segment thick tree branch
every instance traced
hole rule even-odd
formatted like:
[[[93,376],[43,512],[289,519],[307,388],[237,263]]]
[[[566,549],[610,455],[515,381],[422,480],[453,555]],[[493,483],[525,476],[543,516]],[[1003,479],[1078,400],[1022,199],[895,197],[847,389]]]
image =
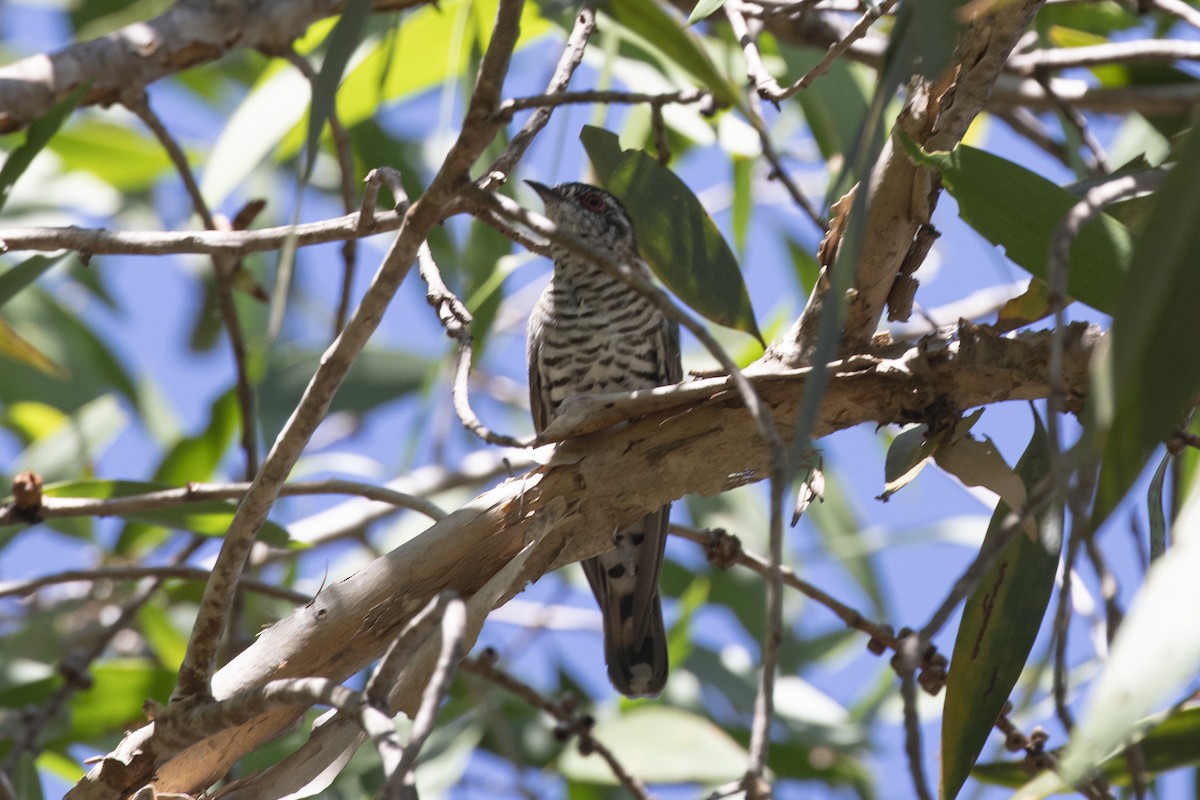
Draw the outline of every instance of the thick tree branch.
[[[378,658],[402,627],[442,590],[454,590],[468,602],[472,631],[476,631],[488,609],[520,591],[524,584],[551,569],[596,554],[610,545],[606,532],[687,493],[710,495],[765,476],[768,452],[727,377],[624,396],[582,398],[563,407],[568,426],[577,422],[576,437],[557,446],[544,466],[492,489],[349,579],[327,588],[311,603],[266,630],[214,678],[213,693],[219,699],[278,678],[306,675],[342,680]],[[1002,338],[984,329],[964,325],[954,341],[931,339],[895,358],[861,358],[835,371],[814,431],[816,437],[864,422],[883,423],[919,420],[950,407],[965,408],[1007,400],[1045,398],[1049,334],[1042,332]],[[158,790],[190,790],[219,774],[238,757],[290,726],[296,713],[281,712],[259,718],[176,754],[161,752],[155,744],[152,725],[134,732],[104,762],[112,772],[92,779],[93,784],[154,779]],[[753,376],[756,391],[778,422],[794,419],[809,370],[790,370]],[[1064,375],[1067,397],[1081,398],[1087,391],[1087,365],[1098,333],[1076,325],[1069,336]],[[422,681],[402,681],[392,701],[409,714],[417,708]],[[597,424],[579,409],[606,407],[616,414],[590,436],[580,435]],[[112,797],[117,794],[78,793],[76,797]],[[611,423],[637,417],[626,425]]]
[[[53,105],[82,84],[92,83],[83,105],[108,105],[142,93],[149,84],[196,65],[211,62],[234,50],[250,48],[270,52],[286,52],[312,22],[341,12],[345,0],[224,0],[220,2],[176,2],[165,13],[149,21],[135,23],[98,39],[76,43],[49,55],[37,55],[0,67],[0,134],[17,131],[45,113]],[[426,0],[375,0],[375,11],[396,11],[425,4]]]
[[[974,118],[985,108],[993,87],[1018,39],[1025,31],[1043,0],[1021,0],[996,6],[967,25],[961,33],[954,60],[936,82],[913,86],[892,134],[881,153],[864,191],[860,184],[856,202],[867,202],[867,228],[872,233],[862,241],[844,323],[841,351],[843,355],[863,351],[875,331],[896,278],[916,240],[918,232],[929,224],[940,191],[934,172],[911,163],[896,140],[901,131],[928,150],[950,150],[957,144]],[[836,233],[823,247],[822,274],[803,314],[781,342],[773,345],[767,357],[793,367],[809,363],[815,349],[821,316],[832,308],[837,299],[829,296],[832,284],[828,276],[836,256]]]

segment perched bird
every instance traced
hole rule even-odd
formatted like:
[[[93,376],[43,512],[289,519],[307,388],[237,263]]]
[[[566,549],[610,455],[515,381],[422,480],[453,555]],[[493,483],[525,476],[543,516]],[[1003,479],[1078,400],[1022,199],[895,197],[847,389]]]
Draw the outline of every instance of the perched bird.
[[[528,325],[527,350],[531,403],[535,429],[540,432],[554,420],[564,399],[577,395],[633,391],[682,381],[678,325],[665,317],[649,300],[584,257],[552,244],[553,277],[533,309]],[[658,583],[664,552],[670,506],[665,506],[626,528],[612,531],[613,549],[581,563],[603,614],[604,644],[609,677],[616,689],[627,696],[657,696],[665,686],[669,664]],[[649,275],[639,254],[632,224],[621,203],[607,191],[582,183],[565,183],[552,187],[526,180],[544,202],[546,215],[561,231],[585,241],[597,252]]]

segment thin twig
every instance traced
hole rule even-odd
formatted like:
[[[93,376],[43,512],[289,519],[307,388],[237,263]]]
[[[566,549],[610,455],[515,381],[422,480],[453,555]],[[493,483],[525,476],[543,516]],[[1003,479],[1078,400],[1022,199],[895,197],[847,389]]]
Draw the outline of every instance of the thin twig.
[[[555,730],[556,738],[564,742],[572,736],[577,737],[579,750],[584,755],[595,754],[605,761],[614,776],[632,796],[641,800],[649,800],[650,796],[643,783],[627,771],[608,747],[593,737],[591,731],[594,721],[591,717],[577,714],[578,703],[573,695],[567,695],[557,701],[549,700],[534,689],[496,666],[497,654],[488,647],[478,658],[464,660],[461,666],[464,671],[477,675],[503,688],[522,699],[530,705],[553,717],[559,723]]]
[[[240,500],[251,490],[253,483],[192,483],[184,487],[113,498],[68,498],[44,497],[36,510],[20,510],[14,505],[0,507],[0,525],[28,524],[30,520],[85,516],[116,516],[174,507],[182,504],[212,500]],[[339,479],[326,479],[314,481],[299,481],[282,485],[279,490],[279,496],[330,494],[354,495],[418,512],[436,521],[446,516],[445,511],[424,498],[375,485]]]
[[[769,576],[770,568],[768,560],[752,552],[744,550],[738,538],[721,529],[704,530],[673,523],[669,527],[670,533],[703,546],[710,562],[723,569],[735,564],[745,567],[765,577]],[[841,602],[818,587],[802,579],[790,567],[780,566],[783,583],[826,607],[849,627],[861,631],[891,650],[896,650],[898,641],[891,627],[874,622],[855,609]]]
[[[1092,162],[1086,166],[1093,175],[1105,175],[1111,172],[1103,147],[1092,132],[1087,119],[1079,110],[1055,94],[1051,86],[1048,74],[1041,69],[1034,73],[1033,77],[1043,88],[1046,93],[1055,103],[1062,117],[1072,127],[1092,156]]]
[[[654,107],[660,107],[671,104],[683,105],[701,102],[712,96],[708,91],[692,90],[655,94],[609,90],[587,90],[552,94],[545,94],[511,99],[502,104],[498,114],[507,121],[512,119],[516,112],[531,108],[549,108],[573,104],[648,104]]]
[[[455,596],[447,600],[442,616],[441,650],[434,670],[422,695],[422,700],[414,719],[408,743],[404,750],[399,762],[390,774],[382,796],[388,800],[417,800],[413,771],[421,749],[433,729],[439,705],[447,692],[456,669],[463,656],[462,652],[467,623],[466,608],[463,601]]]
[[[214,279],[219,309],[227,334],[235,366],[237,395],[241,422],[241,444],[245,458],[244,473],[248,481],[258,469],[257,431],[253,391],[248,374],[245,339],[233,295],[233,277],[242,266],[237,260],[214,254]],[[201,218],[206,229],[215,230],[221,228],[205,201],[181,147],[151,108],[147,96],[143,93],[133,100],[126,100],[125,104],[148,126],[158,139],[183,182],[195,210]]]
[[[1178,39],[1146,39],[1140,40],[1062,48],[1047,48],[1012,55],[1008,61],[1008,69],[1023,75],[1033,76],[1038,70],[1056,70],[1118,64],[1126,65],[1150,63],[1159,63],[1179,60],[1200,61],[1200,42]]]
[[[434,308],[448,336],[458,343],[458,355],[452,392],[454,408],[463,426],[489,444],[513,447],[524,447],[530,444],[512,436],[495,432],[482,423],[471,407],[469,397],[469,382],[473,353],[472,317],[464,304],[446,287],[427,242],[418,249],[418,270],[427,285],[427,300]]]
[[[901,676],[901,694],[903,701],[905,740],[905,750],[914,789],[919,800],[933,800],[922,763],[923,759],[921,742],[920,721],[917,705],[916,683],[912,674],[910,673]]]
[[[1038,117],[1024,107],[1015,107],[1010,109],[997,111],[996,115],[1013,129],[1017,133],[1067,167],[1071,167],[1069,151],[1063,143],[1056,139]]]
[[[1200,29],[1200,11],[1182,0],[1148,0],[1149,4],[1159,10],[1176,17],[1194,28]]]
[[[131,623],[137,613],[158,591],[165,579],[156,577],[147,582],[123,608],[116,619],[106,626],[83,647],[66,653],[58,665],[58,671],[64,678],[63,684],[47,699],[43,702],[21,731],[19,736],[13,737],[11,748],[0,767],[0,773],[10,774],[23,752],[37,752],[38,738],[45,727],[56,719],[65,708],[71,697],[93,684],[88,671],[91,664],[101,656],[115,637]],[[205,541],[197,535],[172,560],[176,565],[185,562]]]
[[[1074,718],[1067,704],[1069,691],[1066,653],[1072,608],[1071,599],[1072,580],[1082,537],[1074,535],[1073,529],[1068,542],[1065,560],[1062,566],[1062,576],[1053,629],[1054,644],[1053,695],[1056,714],[1065,731],[1070,734],[1074,726]]]
[[[761,107],[761,99],[756,96],[750,96],[748,104],[747,120],[758,134],[764,157],[771,163],[772,169],[769,178],[780,181],[796,205],[823,234],[828,232],[829,226],[827,216],[820,213],[800,190],[789,172],[784,166],[781,157],[774,147]]]
[[[210,570],[194,567],[165,565],[161,566],[146,566],[100,567],[89,569],[69,570],[26,580],[0,583],[0,597],[27,596],[47,586],[75,582],[128,581],[151,577],[162,579],[180,579],[194,581],[207,581]],[[256,580],[244,578],[238,582],[238,590],[249,591],[299,604],[308,603],[312,596],[298,591]]]
[[[562,95],[576,69],[581,62],[588,42],[595,29],[595,10],[586,6],[579,11],[572,29],[543,97],[550,97]],[[494,189],[506,181],[509,174],[527,150],[533,140],[549,121],[552,113],[552,106],[540,104],[521,129],[512,139],[501,155],[491,164],[480,183],[481,189]],[[504,114],[506,103],[499,106],[498,113]]]
[[[756,43],[750,33],[744,17],[734,3],[728,2],[724,7],[732,32],[742,47],[750,81],[761,97],[775,103],[785,100],[804,90],[818,77],[827,72],[832,63],[847,52],[853,44],[863,38],[874,23],[896,5],[897,0],[883,0],[875,6],[870,7],[843,38],[832,44],[820,61],[801,78],[786,88],[782,88],[766,69]]]
[[[308,246],[369,236],[399,230],[403,221],[403,212],[388,211],[380,214],[368,222],[363,222],[357,213],[320,221],[248,231],[116,231],[71,227],[21,227],[0,229],[0,252],[73,250],[90,255],[143,255],[204,254],[237,257],[279,249],[290,236],[294,236],[296,246]]]

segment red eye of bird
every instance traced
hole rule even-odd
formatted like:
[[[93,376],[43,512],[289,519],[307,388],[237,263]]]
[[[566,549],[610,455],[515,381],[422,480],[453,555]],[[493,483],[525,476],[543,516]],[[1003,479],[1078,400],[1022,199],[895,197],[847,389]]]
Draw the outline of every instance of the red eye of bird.
[[[601,195],[595,192],[589,192],[581,195],[581,202],[585,209],[595,212],[601,212],[606,209],[606,205],[605,201]]]

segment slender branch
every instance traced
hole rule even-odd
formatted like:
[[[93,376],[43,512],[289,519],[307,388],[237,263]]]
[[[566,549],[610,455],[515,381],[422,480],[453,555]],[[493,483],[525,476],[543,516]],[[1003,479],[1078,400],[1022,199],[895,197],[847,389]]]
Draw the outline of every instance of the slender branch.
[[[1056,95],[1050,82],[1048,74],[1040,70],[1034,73],[1034,78],[1055,104],[1062,117],[1073,129],[1092,156],[1092,162],[1087,166],[1090,172],[1097,175],[1106,175],[1112,171],[1104,152],[1103,147],[1092,131],[1087,119],[1077,108]]]
[[[721,529],[704,530],[673,523],[669,527],[670,533],[693,542],[704,547],[706,556],[713,565],[724,568],[736,564],[747,568],[764,577],[769,577],[770,565],[768,560],[752,552],[744,550],[738,538]],[[849,627],[861,631],[891,650],[897,650],[898,640],[889,626],[874,622],[852,607],[844,604],[818,587],[802,579],[789,567],[781,565],[780,570],[783,583],[826,607]]]
[[[1149,4],[1161,11],[1176,17],[1194,28],[1200,29],[1200,11],[1182,0],[1149,0]]]
[[[183,710],[158,708],[154,713],[156,738],[161,746],[173,752],[178,752],[191,744],[224,730],[235,727],[272,710],[294,706],[327,705],[357,722],[373,741],[386,767],[390,767],[399,761],[403,749],[399,743],[394,724],[388,714],[367,702],[363,695],[327,678],[302,677],[277,679],[222,700]]]
[[[241,426],[241,444],[245,458],[244,473],[248,481],[258,469],[257,431],[253,391],[248,374],[245,339],[233,295],[233,277],[241,267],[240,261],[216,253],[213,257],[214,278],[219,310],[228,338],[235,366],[236,386]],[[152,109],[144,92],[134,100],[126,100],[126,104],[151,130],[159,140],[183,182],[194,209],[208,230],[216,230],[221,227],[206,203],[182,148]]]
[[[1018,134],[1070,169],[1070,155],[1065,145],[1053,136],[1048,127],[1044,125],[1038,117],[1024,107],[1015,107],[1011,109],[999,111],[996,115],[1012,128]]]
[[[824,233],[828,233],[829,227],[827,216],[818,211],[801,191],[784,165],[781,157],[775,148],[762,112],[761,98],[753,94],[749,99],[746,118],[759,136],[763,154],[773,167],[769,177],[780,181],[794,202],[816,227]]]
[[[649,800],[650,796],[644,784],[626,770],[609,748],[593,737],[591,731],[595,721],[589,716],[578,714],[578,704],[573,695],[567,695],[557,701],[550,701],[534,689],[496,666],[497,654],[488,647],[478,658],[464,660],[461,666],[464,671],[479,676],[519,697],[530,705],[553,717],[559,723],[555,729],[555,738],[564,742],[572,736],[577,737],[579,750],[584,755],[595,754],[605,761],[614,776],[632,796],[641,800]]]
[[[73,582],[128,581],[151,577],[162,579],[181,579],[193,581],[206,581],[210,574],[208,569],[175,565],[171,566],[123,567],[99,567],[91,569],[69,570],[26,580],[0,583],[0,597],[27,596],[47,586]],[[299,604],[311,601],[310,595],[254,579],[242,578],[237,585],[239,590],[253,592]]]
[[[100,499],[43,497],[40,505],[33,509],[20,509],[14,504],[0,507],[0,525],[27,524],[32,520],[85,516],[117,516],[175,507],[183,504],[213,500],[242,500],[252,488],[253,483],[224,484],[193,483],[183,487],[121,497]],[[435,520],[445,517],[446,512],[424,498],[374,485],[339,479],[327,479],[316,481],[301,481],[285,484],[279,488],[279,496],[326,494],[355,495],[419,512]]]
[[[551,97],[563,94],[574,72],[581,62],[588,42],[595,29],[595,11],[586,5],[579,12],[560,58],[543,97]],[[504,182],[537,135],[549,121],[552,111],[551,106],[539,106],[522,128],[512,139],[504,151],[489,167],[479,185],[485,189],[493,189]],[[500,105],[498,112],[503,115],[506,103]]]
[[[387,800],[402,798],[406,800],[417,800],[413,773],[420,750],[432,731],[439,705],[449,688],[456,669],[463,656],[463,646],[467,622],[465,605],[459,597],[451,597],[445,603],[442,620],[441,648],[436,665],[423,693],[421,704],[414,718],[408,744],[405,748],[399,762],[391,773],[382,794]]]
[[[70,227],[30,227],[0,228],[0,252],[73,250],[90,255],[158,255],[193,253],[237,257],[280,249],[289,236],[294,235],[297,246],[307,246],[368,236],[399,230],[403,221],[403,212],[387,211],[364,224],[357,213],[322,221],[245,231],[126,232]]]
[[[1022,75],[1033,75],[1039,70],[1054,70],[1118,64],[1124,65],[1167,62],[1181,60],[1195,61],[1200,60],[1200,42],[1180,39],[1147,39],[1067,48],[1048,48],[1012,55],[1008,62],[1008,68]]]
[[[912,674],[908,673],[901,677],[901,694],[903,701],[905,740],[905,751],[915,793],[920,800],[932,800],[932,795],[929,788],[923,765],[920,724],[917,702],[916,684]]]
[[[815,79],[826,73],[834,61],[846,54],[853,44],[865,37],[871,26],[882,16],[890,12],[898,0],[882,0],[876,5],[869,5],[866,11],[845,36],[831,45],[820,61],[801,78],[786,88],[782,88],[766,71],[756,46],[746,31],[746,25],[740,14],[732,9],[732,3],[727,3],[725,7],[734,35],[742,44],[751,80],[761,97],[777,103],[794,96],[810,86]]]
[[[469,397],[469,382],[473,353],[472,317],[466,307],[446,286],[427,243],[423,243],[418,251],[418,270],[427,285],[427,300],[434,308],[448,336],[458,343],[458,355],[452,394],[455,411],[466,428],[489,444],[513,447],[529,446],[526,442],[505,434],[496,433],[482,423],[471,407]]]
[[[88,671],[91,664],[103,654],[115,637],[131,623],[138,612],[154,595],[162,585],[164,578],[156,577],[145,583],[128,603],[124,605],[116,619],[103,627],[99,633],[79,648],[66,653],[58,666],[58,672],[65,678],[64,682],[48,699],[43,702],[15,739],[5,759],[0,765],[0,774],[10,774],[23,752],[37,752],[37,741],[42,731],[62,713],[72,696],[90,686],[92,681]],[[171,560],[177,564],[184,562],[199,548],[203,541],[202,537],[193,537],[187,546]]]
[[[611,90],[585,90],[569,92],[552,93],[517,98],[505,101],[497,112],[506,121],[510,121],[518,111],[534,108],[542,109],[577,104],[648,104],[655,107],[660,107],[671,104],[679,104],[683,105],[702,102],[712,97],[709,92],[698,90],[681,90],[676,92],[653,94]]]

